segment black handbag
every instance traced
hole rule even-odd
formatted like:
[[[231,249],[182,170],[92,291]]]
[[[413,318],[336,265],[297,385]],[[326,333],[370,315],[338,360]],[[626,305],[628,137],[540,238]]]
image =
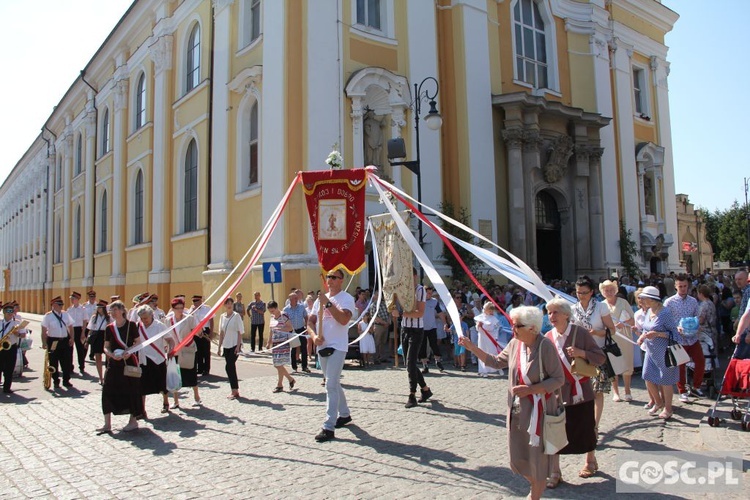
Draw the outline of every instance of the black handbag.
[[[615,356],[622,356],[619,346],[614,342],[608,329],[606,329],[605,344],[602,348],[602,350],[605,354],[605,362],[599,366],[600,371],[601,371],[606,379],[613,379],[617,374],[609,359],[609,353],[611,353]]]

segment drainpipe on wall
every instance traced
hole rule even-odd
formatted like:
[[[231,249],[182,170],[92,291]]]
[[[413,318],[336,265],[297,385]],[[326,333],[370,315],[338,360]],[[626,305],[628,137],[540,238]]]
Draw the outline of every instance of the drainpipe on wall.
[[[207,258],[206,265],[206,270],[211,262],[211,225],[212,203],[212,155],[213,129],[212,125],[213,119],[213,93],[214,83],[213,79],[214,61],[215,33],[215,12],[213,2],[211,2],[211,13],[210,17],[211,21],[210,28],[209,65],[208,118],[208,142],[207,151],[208,164],[207,187],[208,192],[207,195],[208,200],[207,205],[207,250],[206,254]]]

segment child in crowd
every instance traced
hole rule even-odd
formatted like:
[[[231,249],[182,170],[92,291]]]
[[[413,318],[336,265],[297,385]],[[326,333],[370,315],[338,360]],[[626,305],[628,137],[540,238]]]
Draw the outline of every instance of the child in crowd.
[[[360,353],[362,357],[363,366],[373,365],[373,356],[376,352],[376,348],[372,328],[359,342]],[[370,313],[365,313],[362,319],[358,324],[358,334],[361,335],[366,330],[371,319]]]

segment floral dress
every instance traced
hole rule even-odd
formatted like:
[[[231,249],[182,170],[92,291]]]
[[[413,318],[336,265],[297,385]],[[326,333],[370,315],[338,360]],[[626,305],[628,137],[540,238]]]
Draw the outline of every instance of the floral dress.
[[[294,332],[282,331],[278,329],[278,324],[284,324],[289,321],[289,317],[283,313],[277,318],[272,317],[270,323],[272,350],[273,366],[283,366],[291,364],[291,347],[289,342],[280,347],[275,347],[290,339],[295,334]]]
[[[679,378],[679,367],[667,367],[665,363],[665,354],[668,347],[668,338],[657,337],[650,339],[646,339],[643,343],[647,349],[642,371],[642,377],[645,381],[660,385],[672,385],[677,383]],[[650,309],[645,315],[642,330],[644,332],[652,331],[665,332],[675,338],[676,324],[674,317],[669,309],[663,307],[655,316]]]

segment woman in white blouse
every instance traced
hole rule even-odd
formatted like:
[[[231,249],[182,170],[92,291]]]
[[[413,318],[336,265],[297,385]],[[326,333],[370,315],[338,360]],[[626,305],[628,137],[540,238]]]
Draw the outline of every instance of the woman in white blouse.
[[[218,355],[222,355],[222,348],[226,364],[225,365],[226,372],[230,383],[231,393],[228,399],[236,399],[240,397],[236,366],[236,362],[242,345],[242,336],[244,332],[244,325],[242,319],[239,314],[234,311],[234,298],[228,297],[224,303],[225,310],[220,319],[220,334]]]

